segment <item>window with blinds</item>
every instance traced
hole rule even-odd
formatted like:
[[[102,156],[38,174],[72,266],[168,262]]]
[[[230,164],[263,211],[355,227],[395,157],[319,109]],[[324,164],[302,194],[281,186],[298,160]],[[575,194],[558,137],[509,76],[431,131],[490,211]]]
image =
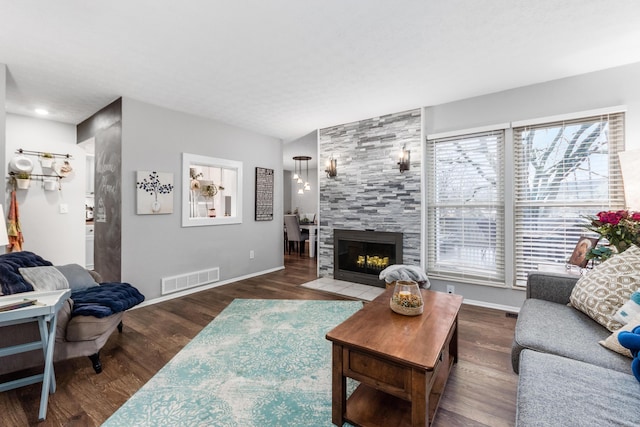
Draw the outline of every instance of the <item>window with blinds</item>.
[[[427,140],[427,257],[429,276],[484,283],[504,283],[504,130],[500,130],[453,137]]]
[[[587,223],[585,216],[611,209],[622,209],[624,205],[624,191],[617,153],[624,150],[624,112],[580,119],[518,127],[513,128],[514,148],[515,220],[515,265],[516,285],[525,286],[528,272],[538,270],[541,265],[565,266],[580,236],[590,234],[584,227]]]

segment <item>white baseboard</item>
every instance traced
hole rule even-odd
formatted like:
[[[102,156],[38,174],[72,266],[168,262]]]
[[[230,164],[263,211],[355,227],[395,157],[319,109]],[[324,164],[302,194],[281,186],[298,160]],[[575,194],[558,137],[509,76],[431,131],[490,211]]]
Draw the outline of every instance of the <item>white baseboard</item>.
[[[187,295],[209,289],[232,283],[273,272],[281,270],[285,268],[284,265],[270,269],[261,271],[238,277],[216,282],[206,285],[189,289],[182,291],[173,293],[149,300],[146,300],[140,304],[130,309],[131,310],[151,305]]]

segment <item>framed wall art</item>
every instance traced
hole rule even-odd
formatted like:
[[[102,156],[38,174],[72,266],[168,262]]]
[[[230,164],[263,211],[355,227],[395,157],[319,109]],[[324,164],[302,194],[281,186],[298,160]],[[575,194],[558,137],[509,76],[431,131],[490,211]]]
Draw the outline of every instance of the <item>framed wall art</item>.
[[[173,213],[173,201],[174,177],[173,173],[168,173],[152,171],[137,171],[136,175],[137,201],[137,208],[136,213],[140,215],[149,214],[169,214]]]
[[[256,167],[255,190],[255,221],[269,221],[273,220],[273,194],[274,186],[274,170],[266,168]]]

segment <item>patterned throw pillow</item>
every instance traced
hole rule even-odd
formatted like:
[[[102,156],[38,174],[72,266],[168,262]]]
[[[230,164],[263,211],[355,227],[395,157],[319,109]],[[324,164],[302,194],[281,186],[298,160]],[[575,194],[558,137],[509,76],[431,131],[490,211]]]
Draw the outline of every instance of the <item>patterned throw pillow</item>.
[[[630,358],[634,358],[633,357],[629,349],[626,348],[621,345],[618,340],[618,334],[622,331],[627,331],[631,332],[635,327],[640,326],[640,315],[637,315],[631,319],[630,319],[628,323],[618,330],[614,332],[605,340],[598,342],[603,346]]]
[[[623,253],[613,256],[597,266],[588,274],[580,277],[572,291],[570,299],[570,304],[613,332],[623,326],[612,318],[616,312],[630,297],[632,293],[640,288],[640,247],[632,246]]]

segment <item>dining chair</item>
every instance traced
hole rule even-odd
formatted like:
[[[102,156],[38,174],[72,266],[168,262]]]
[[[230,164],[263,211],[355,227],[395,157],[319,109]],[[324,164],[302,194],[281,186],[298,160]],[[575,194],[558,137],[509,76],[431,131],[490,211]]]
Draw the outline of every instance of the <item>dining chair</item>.
[[[296,244],[299,253],[301,256],[304,252],[304,248],[305,242],[309,237],[308,233],[302,233],[300,227],[299,220],[297,215],[284,215],[284,220],[286,231],[288,246],[289,250],[289,254],[291,254],[291,248],[292,244]]]

